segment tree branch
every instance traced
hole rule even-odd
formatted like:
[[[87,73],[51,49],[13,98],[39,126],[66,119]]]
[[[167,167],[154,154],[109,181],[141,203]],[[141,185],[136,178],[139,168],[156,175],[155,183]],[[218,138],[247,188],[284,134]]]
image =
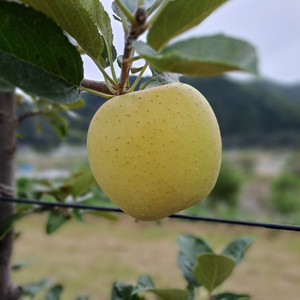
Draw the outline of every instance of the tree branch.
[[[129,33],[125,36],[125,44],[122,63],[121,70],[121,74],[119,84],[119,89],[118,94],[121,95],[125,93],[125,89],[127,78],[128,80],[129,73],[132,63],[132,61],[128,60],[132,55],[133,53],[132,42],[136,40],[139,36],[145,32],[146,28],[144,25],[146,21],[147,17],[146,9],[142,6],[136,10],[135,15],[135,22],[132,23],[131,26]]]
[[[17,125],[18,125],[27,118],[38,115],[44,114],[47,111],[44,109],[40,109],[42,110],[37,110],[29,111],[25,113],[17,118]]]
[[[101,93],[112,95],[113,95],[109,88],[107,86],[105,82],[103,81],[98,81],[86,79],[83,79],[81,82],[81,86],[85,88],[90,89],[97,91]]]

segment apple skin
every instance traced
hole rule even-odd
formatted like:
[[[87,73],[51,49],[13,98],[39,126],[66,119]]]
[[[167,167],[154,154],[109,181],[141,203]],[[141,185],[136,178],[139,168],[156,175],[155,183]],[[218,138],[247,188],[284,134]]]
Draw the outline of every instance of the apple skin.
[[[138,220],[155,220],[163,218],[196,204],[207,196],[215,185],[220,169],[222,149],[219,127],[214,112],[203,95],[194,88],[186,84],[178,83],[172,83],[165,85],[114,97],[101,106],[92,119],[88,132],[87,143],[87,149],[91,170],[96,180],[106,195],[127,214]]]

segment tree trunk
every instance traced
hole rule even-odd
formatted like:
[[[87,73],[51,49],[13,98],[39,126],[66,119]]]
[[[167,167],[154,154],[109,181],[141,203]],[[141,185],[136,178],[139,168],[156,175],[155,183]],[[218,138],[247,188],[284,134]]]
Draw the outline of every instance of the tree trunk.
[[[14,92],[0,92],[0,193],[7,197],[14,197],[14,187],[15,183],[14,172],[15,142],[15,133],[16,121],[14,109]],[[0,300],[16,300],[20,298],[20,288],[16,286],[13,282],[11,274],[10,264],[13,247],[14,235],[13,231],[10,231],[3,240],[0,241]],[[10,203],[5,203],[0,201],[0,224],[14,212],[14,205]]]

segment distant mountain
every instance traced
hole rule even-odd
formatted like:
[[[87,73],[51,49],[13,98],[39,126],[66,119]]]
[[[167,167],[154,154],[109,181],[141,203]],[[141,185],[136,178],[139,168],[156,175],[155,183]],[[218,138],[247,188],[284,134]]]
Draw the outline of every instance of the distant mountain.
[[[285,85],[273,83],[265,80],[238,81],[225,76],[200,78],[190,77],[182,77],[180,81],[190,84],[200,91],[207,99],[215,112],[220,126],[224,147],[289,147],[300,148],[300,85]],[[70,129],[66,142],[71,143],[80,144],[85,143],[87,130],[91,119],[95,112],[106,100],[91,94],[83,94],[87,104],[76,112],[81,116],[79,120],[69,120]],[[37,136],[33,135],[36,120],[33,119],[25,121],[20,131],[24,137],[22,144],[26,143],[37,146],[52,146],[57,145],[59,141],[55,134],[46,121],[40,118],[41,127],[48,133]],[[136,77],[131,77],[131,83]]]
[[[280,85],[264,80],[254,80],[245,82],[233,80],[225,76],[220,77],[200,78],[182,77],[181,81],[190,84],[199,90],[207,99],[211,105],[218,119],[225,147],[259,146],[268,147],[284,146],[293,147],[300,147],[300,85]]]

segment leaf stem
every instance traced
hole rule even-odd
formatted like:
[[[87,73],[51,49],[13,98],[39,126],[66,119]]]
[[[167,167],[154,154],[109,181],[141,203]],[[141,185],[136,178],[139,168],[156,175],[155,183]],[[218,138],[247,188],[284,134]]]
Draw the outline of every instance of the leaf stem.
[[[154,79],[152,77],[149,79],[140,86],[139,90],[141,90],[145,89],[148,84]]]
[[[81,89],[92,94],[105,98],[109,99],[115,97],[115,95],[108,94],[104,93],[88,88],[81,86]]]
[[[112,86],[116,88],[114,89],[118,89],[118,86],[117,82],[116,82],[107,74],[102,65],[98,62],[96,62],[96,64],[99,69],[103,75],[105,79],[106,78],[109,81]]]
[[[108,52],[108,56],[110,67],[110,68],[112,75],[114,81],[117,82],[118,82],[118,79],[116,75],[114,66],[113,62],[112,53],[112,47],[111,43],[109,46],[108,43],[106,43],[106,45],[107,49],[111,49]]]
[[[142,77],[142,76],[147,68],[149,64],[147,63],[146,63],[141,71],[133,84],[127,92],[132,92],[135,88],[139,82]]]
[[[107,87],[111,93],[111,94],[116,95],[117,93],[117,92],[110,84],[106,78],[104,78],[105,82]]]
[[[135,57],[131,57],[127,59],[129,62],[133,62],[144,58],[140,56],[133,56]]]
[[[125,14],[120,10],[119,11],[119,12],[121,19],[122,24],[125,35],[127,35],[128,34],[130,30]]]

